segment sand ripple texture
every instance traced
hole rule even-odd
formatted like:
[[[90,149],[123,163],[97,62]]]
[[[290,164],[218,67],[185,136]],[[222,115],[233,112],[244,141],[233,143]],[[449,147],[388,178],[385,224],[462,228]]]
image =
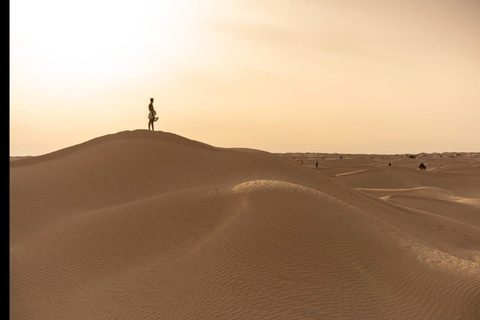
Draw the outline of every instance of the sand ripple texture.
[[[13,161],[10,167],[10,314],[12,319],[480,319],[480,230],[477,207],[442,189],[408,189],[394,192],[374,190],[375,185],[364,185],[370,192],[350,187],[339,179],[357,179],[366,172],[334,177],[274,154],[246,149],[218,148],[168,133],[137,130],[108,135],[46,155]],[[456,216],[444,208],[453,202],[461,208]],[[431,206],[414,199],[428,195]]]

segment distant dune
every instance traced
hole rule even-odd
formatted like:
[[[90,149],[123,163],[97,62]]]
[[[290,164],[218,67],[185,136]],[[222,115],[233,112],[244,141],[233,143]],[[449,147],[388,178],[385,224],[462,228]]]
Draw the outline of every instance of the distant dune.
[[[10,161],[15,161],[28,158],[31,156],[10,156]]]
[[[109,135],[41,156],[10,162],[10,319],[480,319],[480,218],[479,155],[465,155],[460,166],[449,158],[427,160],[427,171],[417,170],[418,164],[391,155],[392,167],[384,160],[351,156],[340,159],[320,159],[319,169],[315,169],[315,158],[298,155],[295,160],[289,155],[278,155],[256,150],[215,147],[169,133],[138,130]]]

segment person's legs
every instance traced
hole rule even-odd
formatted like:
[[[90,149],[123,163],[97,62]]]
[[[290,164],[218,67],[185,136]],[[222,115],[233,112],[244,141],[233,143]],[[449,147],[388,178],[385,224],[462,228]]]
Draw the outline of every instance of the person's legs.
[[[153,120],[151,119],[149,119],[148,128],[149,131],[151,126],[152,128],[152,132],[153,130]]]

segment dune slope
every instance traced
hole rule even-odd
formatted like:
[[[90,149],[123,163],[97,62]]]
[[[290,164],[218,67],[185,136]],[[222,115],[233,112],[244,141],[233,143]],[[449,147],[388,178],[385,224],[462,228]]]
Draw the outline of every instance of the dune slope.
[[[480,226],[461,223],[448,217],[400,205],[401,197],[394,201],[385,201],[365,194],[324,175],[272,154],[255,150],[217,148],[168,133],[139,130],[105,136],[43,156],[20,160],[10,163],[10,306],[12,319],[401,319],[476,319],[480,313]],[[463,214],[469,218],[474,214],[467,208]]]

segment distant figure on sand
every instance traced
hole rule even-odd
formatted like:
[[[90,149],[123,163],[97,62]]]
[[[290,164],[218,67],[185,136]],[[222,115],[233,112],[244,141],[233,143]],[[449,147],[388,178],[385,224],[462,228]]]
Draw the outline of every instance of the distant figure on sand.
[[[422,162],[419,167],[421,170],[426,170],[426,167]]]
[[[391,160],[388,165],[391,166]]]
[[[151,126],[151,130],[154,131],[154,122],[158,120],[158,117],[156,117],[156,112],[154,109],[153,105],[154,99],[152,98],[150,98],[150,104],[148,105],[149,111],[148,117],[149,121],[148,126],[149,131]]]
[[[316,168],[318,168],[318,161],[316,161]]]

